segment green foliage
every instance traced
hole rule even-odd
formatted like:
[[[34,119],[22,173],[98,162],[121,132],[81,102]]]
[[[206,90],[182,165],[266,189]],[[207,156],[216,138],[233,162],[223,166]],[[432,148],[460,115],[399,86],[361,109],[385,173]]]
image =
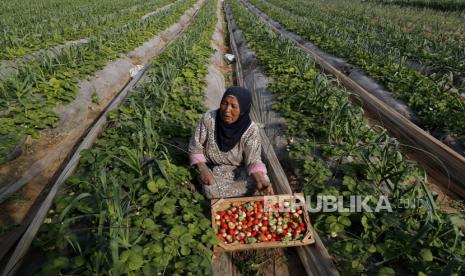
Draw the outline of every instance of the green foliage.
[[[465,61],[463,37],[457,33],[457,28],[465,30],[461,16],[445,17],[439,14],[399,9],[391,10],[391,8],[360,1],[319,0],[315,1],[294,0],[290,1],[268,0],[250,0],[254,5],[282,24],[287,29],[300,35],[325,51],[347,60],[384,85],[397,98],[405,102],[415,114],[421,127],[438,135],[450,135],[460,142],[465,136],[465,105],[460,94],[465,93],[465,83],[463,79]],[[412,63],[418,64],[429,72],[423,74],[413,67]],[[438,21],[446,21],[440,26],[436,25]]]
[[[462,0],[370,0],[373,2],[377,2],[382,3],[388,5],[398,5],[402,7],[410,7],[422,9],[424,8],[429,9],[448,12],[452,12],[461,11],[465,10],[465,2]]]
[[[364,120],[362,110],[350,102],[349,93],[340,87],[336,81],[318,71],[310,57],[283,38],[274,33],[237,1],[228,1],[231,5],[237,26],[243,33],[249,46],[256,54],[259,64],[274,81],[268,88],[277,96],[278,102],[274,107],[285,117],[288,126],[287,135],[291,141],[287,151],[296,162],[297,168],[296,172],[307,195],[320,195],[343,196],[345,208],[350,208],[350,196],[355,195],[371,196],[368,205],[374,208],[380,196],[386,197],[391,204],[392,212],[385,210],[378,212],[343,212],[323,213],[316,215],[315,227],[326,241],[331,253],[336,259],[340,269],[345,275],[364,274],[393,275],[401,263],[408,273],[417,274],[462,273],[465,250],[463,227],[458,224],[463,218],[449,215],[437,209],[430,193],[426,187],[424,172],[413,162],[406,160],[401,152],[399,142],[391,137],[380,127],[370,128]],[[401,201],[416,201],[416,208],[402,208]]]
[[[185,143],[195,124],[197,118],[203,110],[203,95],[208,58],[213,54],[209,44],[216,22],[216,1],[210,0],[204,6],[184,34],[178,38],[153,62],[154,68],[144,83],[136,87],[137,92],[129,96],[128,101],[111,116],[112,122],[92,148],[83,152],[77,173],[68,179],[68,189],[56,198],[53,212],[49,218],[53,221],[42,226],[38,240],[43,249],[49,252],[48,261],[42,273],[55,272],[74,274],[135,275],[156,275],[161,272],[170,275],[211,275],[211,248],[219,242],[207,217],[203,195],[191,190],[188,184],[192,179],[184,152],[180,158],[173,148],[172,140],[179,140]],[[57,257],[64,258],[81,258],[76,261],[56,264]],[[192,72],[181,79],[179,73],[187,68]],[[177,100],[187,98],[185,102]]]
[[[9,133],[17,133],[18,138],[28,133],[35,138],[39,138],[39,131],[48,128],[58,126],[58,118],[52,108],[71,102],[79,91],[78,79],[91,75],[106,65],[108,61],[118,58],[120,54],[132,50],[154,36],[157,33],[176,23],[184,12],[196,2],[195,0],[184,0],[175,2],[167,9],[145,19],[140,18],[141,14],[135,12],[136,16],[132,18],[122,17],[127,20],[104,29],[88,37],[87,43],[65,45],[61,50],[53,52],[40,52],[29,59],[16,62],[16,72],[0,79],[0,109],[4,118],[8,119],[7,130],[15,129]],[[8,161],[6,157],[20,141],[0,132],[0,164]],[[172,2],[168,0],[160,0],[154,4],[149,2],[149,7],[154,10]]]
[[[138,20],[144,15],[170,2],[165,0],[157,0],[145,1],[141,0],[89,1],[84,5],[79,1],[63,0],[58,6],[54,0],[48,0],[37,3],[32,1],[10,2],[1,2],[0,7],[4,13],[0,21],[0,25],[4,31],[0,36],[0,60],[11,59],[23,56],[37,50],[54,46],[69,41],[77,40],[92,35],[101,33],[108,29],[123,25],[131,21]]]

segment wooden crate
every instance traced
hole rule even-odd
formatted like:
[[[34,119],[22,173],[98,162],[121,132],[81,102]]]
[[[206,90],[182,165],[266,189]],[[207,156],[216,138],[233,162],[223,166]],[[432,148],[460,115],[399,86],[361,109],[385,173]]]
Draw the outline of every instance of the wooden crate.
[[[315,242],[312,225],[311,226],[309,215],[306,207],[303,193],[297,193],[293,195],[289,194],[281,195],[266,196],[268,198],[270,197],[274,197],[278,200],[287,200],[297,198],[303,201],[303,218],[306,225],[306,232],[301,240],[282,242],[284,241],[276,241],[264,242],[249,244],[227,244],[221,241],[218,245],[214,247],[213,251],[216,252],[235,251],[256,249],[273,248],[300,246],[311,244]],[[224,210],[232,206],[238,206],[245,203],[253,201],[264,201],[265,196],[252,196],[252,197],[229,198],[215,199],[211,200],[212,226],[216,234],[218,229],[215,223],[215,218],[216,212]]]

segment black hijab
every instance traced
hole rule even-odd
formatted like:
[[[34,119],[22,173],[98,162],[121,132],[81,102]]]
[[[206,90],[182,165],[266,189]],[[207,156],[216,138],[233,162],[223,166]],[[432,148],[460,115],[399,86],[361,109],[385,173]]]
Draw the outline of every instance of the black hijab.
[[[223,152],[227,152],[233,148],[237,144],[241,138],[243,134],[248,128],[252,122],[249,115],[250,110],[252,102],[252,95],[250,91],[244,88],[238,86],[234,86],[227,89],[222,97],[221,102],[228,96],[234,96],[238,100],[240,108],[240,113],[239,117],[237,121],[229,125],[223,122],[220,113],[220,109],[217,110],[216,118],[215,123],[215,134],[216,142],[219,148]]]

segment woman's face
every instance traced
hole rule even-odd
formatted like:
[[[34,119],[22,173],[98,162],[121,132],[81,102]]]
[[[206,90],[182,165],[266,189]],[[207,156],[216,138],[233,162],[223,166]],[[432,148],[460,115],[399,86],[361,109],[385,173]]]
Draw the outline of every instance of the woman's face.
[[[240,106],[238,100],[233,96],[226,96],[220,105],[220,111],[221,119],[227,124],[231,124],[237,121],[240,115]]]

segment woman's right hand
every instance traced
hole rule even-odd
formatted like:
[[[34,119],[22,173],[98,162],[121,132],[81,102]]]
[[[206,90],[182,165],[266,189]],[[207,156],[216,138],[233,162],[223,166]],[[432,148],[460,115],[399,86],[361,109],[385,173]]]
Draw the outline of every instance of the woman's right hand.
[[[265,174],[261,172],[257,172],[252,174],[256,182],[257,187],[259,191],[262,195],[274,195],[274,192],[271,183],[266,179],[265,178]]]
[[[205,185],[212,185],[214,182],[214,177],[212,173],[205,163],[199,163],[198,166],[198,168],[200,172],[200,177],[202,181]]]

